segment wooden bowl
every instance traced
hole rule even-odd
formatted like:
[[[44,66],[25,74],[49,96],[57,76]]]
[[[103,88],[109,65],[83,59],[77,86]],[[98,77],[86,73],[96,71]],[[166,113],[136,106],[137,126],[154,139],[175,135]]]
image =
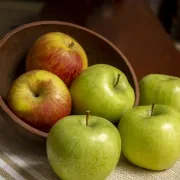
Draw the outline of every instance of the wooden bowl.
[[[20,133],[25,134],[31,138],[40,139],[46,139],[48,134],[32,127],[24,122],[19,118],[10,110],[6,104],[7,93],[14,79],[18,77],[21,74],[25,72],[25,60],[27,53],[29,49],[38,37],[45,33],[55,31],[59,31],[68,34],[73,37],[82,45],[86,52],[88,56],[89,61],[89,65],[100,63],[104,63],[112,65],[118,68],[124,72],[135,91],[136,96],[135,107],[139,101],[139,91],[137,79],[134,71],[131,65],[127,59],[118,48],[109,41],[100,35],[88,29],[69,23],[54,21],[41,21],[24,25],[17,28],[5,35],[0,42],[0,83],[1,81],[0,90],[0,111],[9,125],[18,129]]]

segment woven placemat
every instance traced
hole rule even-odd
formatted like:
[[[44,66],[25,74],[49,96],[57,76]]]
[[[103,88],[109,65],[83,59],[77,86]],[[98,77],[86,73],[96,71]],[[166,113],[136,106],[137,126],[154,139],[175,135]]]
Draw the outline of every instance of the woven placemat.
[[[46,151],[45,147],[32,141],[28,140],[24,137],[17,134],[17,131],[12,128],[14,127],[9,127],[5,120],[0,116],[0,180],[58,180],[57,176],[53,172],[50,166],[46,155]],[[132,165],[122,156],[116,168],[106,180],[180,180],[180,161],[175,164],[171,169],[165,171],[157,172],[145,170]]]

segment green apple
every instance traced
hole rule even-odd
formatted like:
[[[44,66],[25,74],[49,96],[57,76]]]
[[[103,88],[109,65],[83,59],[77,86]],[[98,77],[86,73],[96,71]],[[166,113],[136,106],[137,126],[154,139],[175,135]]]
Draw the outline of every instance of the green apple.
[[[52,73],[47,71],[41,70],[32,70],[34,71],[29,71],[21,75],[16,79],[13,82],[8,94],[7,100],[9,108],[20,118],[27,123],[32,126],[41,130],[48,132],[53,125],[61,118],[70,115],[71,111],[72,104],[71,100],[71,96],[67,87],[63,81],[59,77]]]
[[[73,109],[73,114],[82,114],[88,109],[90,110],[92,115],[99,116],[104,118],[114,123],[118,123],[120,118],[125,111],[133,107],[135,102],[135,94],[133,89],[128,81],[128,80],[124,73],[115,67],[105,64],[96,64],[89,67],[80,74],[72,83],[70,87],[70,92],[72,97]]]
[[[105,119],[97,116],[91,116],[87,111],[87,115],[73,115],[63,118],[54,125],[50,131],[48,135],[47,142],[47,154],[49,162],[53,170],[61,180],[104,180],[115,168],[119,160],[121,151],[121,140],[120,135],[116,127],[112,123]]]
[[[139,84],[140,90],[140,100],[139,105],[149,105],[153,103],[157,104],[161,104],[170,105],[180,111],[180,78],[168,75],[158,74],[150,74],[143,77]]]
[[[167,105],[155,105],[154,108],[150,104],[145,106],[138,106],[133,108],[126,113],[124,115],[119,122],[118,129],[120,133],[122,142],[122,152],[127,159],[133,164],[145,169],[154,170],[164,170],[172,167],[176,163],[180,156],[180,113],[172,107]]]

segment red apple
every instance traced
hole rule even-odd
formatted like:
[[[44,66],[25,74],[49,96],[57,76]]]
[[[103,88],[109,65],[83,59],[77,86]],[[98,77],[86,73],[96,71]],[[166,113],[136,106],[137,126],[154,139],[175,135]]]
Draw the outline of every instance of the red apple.
[[[86,54],[84,50],[78,42],[74,39],[68,35],[60,32],[51,32],[43,35],[36,40],[32,47],[29,51],[26,61],[26,70],[28,71],[37,69],[41,69],[49,71],[55,74],[61,78],[65,83],[68,87],[71,83],[76,77],[78,75],[85,69],[87,68],[88,64],[88,62]]]
[[[71,101],[71,97],[68,89],[64,82],[60,78],[54,74],[50,72],[43,70],[34,70],[25,73],[18,77],[13,83],[9,91],[7,101],[10,108],[16,115],[27,123],[38,129],[48,132],[53,125],[60,119],[66,116],[70,115],[71,111],[72,102]]]

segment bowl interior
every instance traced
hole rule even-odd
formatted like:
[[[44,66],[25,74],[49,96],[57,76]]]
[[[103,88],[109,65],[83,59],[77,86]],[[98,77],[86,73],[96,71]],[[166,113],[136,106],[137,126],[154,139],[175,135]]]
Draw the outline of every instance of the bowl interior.
[[[38,22],[25,25],[18,28],[14,30],[9,33],[1,40],[0,47],[0,79],[1,83],[0,88],[0,94],[5,103],[6,101],[6,97],[9,89],[14,79],[20,75],[25,72],[25,60],[27,53],[29,49],[33,44],[37,38],[45,33],[59,31],[67,34],[71,36],[77,40],[82,46],[86,52],[89,60],[89,65],[100,63],[104,63],[112,65],[118,68],[124,72],[135,91],[136,95],[136,105],[138,102],[138,87],[136,77],[133,70],[131,66],[127,60],[119,50],[107,40],[95,33],[91,31],[81,27],[71,24],[67,23],[50,21],[50,22],[44,21],[46,22]]]

